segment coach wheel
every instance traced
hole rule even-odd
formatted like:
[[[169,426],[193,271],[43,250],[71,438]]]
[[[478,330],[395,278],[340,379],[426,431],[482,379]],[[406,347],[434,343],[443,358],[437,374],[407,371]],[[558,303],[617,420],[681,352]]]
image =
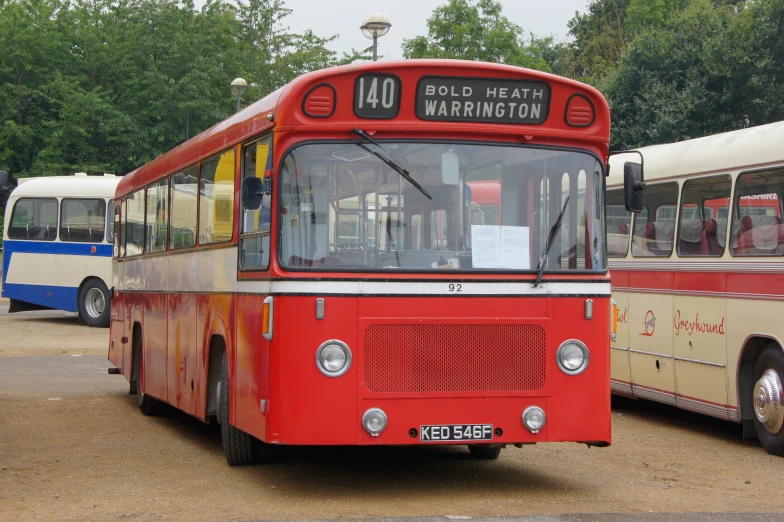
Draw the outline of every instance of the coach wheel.
[[[93,327],[108,327],[110,320],[110,302],[108,290],[103,282],[97,279],[91,279],[84,284],[80,292],[78,307],[80,319],[87,325]]]
[[[494,460],[498,458],[500,454],[502,448],[500,446],[484,445],[470,445],[468,446],[471,456],[477,459]]]
[[[143,362],[142,352],[141,331],[134,331],[133,348],[132,379],[132,387],[135,385],[137,404],[144,415],[154,415],[160,412],[162,404],[156,399],[144,393],[143,386],[143,382],[141,378]]]
[[[221,377],[221,381],[218,388],[220,394],[217,415],[218,413],[221,430],[222,447],[229,465],[248,465],[252,464],[253,444],[253,440],[251,436],[233,426],[229,422],[228,366],[226,353],[224,352],[222,360]]]
[[[784,456],[784,409],[784,400],[782,396],[784,389],[781,377],[784,373],[784,354],[779,346],[775,344],[769,344],[763,351],[755,363],[754,373],[755,379],[751,396],[752,406],[755,415],[754,422],[757,435],[764,449],[769,453],[780,456]]]

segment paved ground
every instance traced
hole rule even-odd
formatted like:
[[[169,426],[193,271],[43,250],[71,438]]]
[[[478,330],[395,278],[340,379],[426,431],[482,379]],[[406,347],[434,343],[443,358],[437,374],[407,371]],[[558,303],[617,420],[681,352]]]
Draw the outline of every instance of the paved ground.
[[[82,327],[71,318],[33,316],[0,316],[0,354],[7,339],[19,339],[16,350],[52,354],[51,346],[71,346],[87,354],[0,357],[0,520],[87,520],[122,519],[229,520],[385,519],[391,522],[445,522],[475,517],[473,521],[620,521],[632,518],[646,521],[753,521],[784,520],[779,494],[784,488],[784,459],[768,456],[755,441],[742,440],[739,426],[647,402],[632,402],[614,410],[614,445],[603,450],[574,444],[546,444],[504,451],[497,462],[472,461],[464,448],[296,448],[279,451],[270,463],[249,467],[228,467],[221,452],[219,430],[171,410],[159,418],[141,416],[122,376],[106,374],[105,348],[107,331]]]

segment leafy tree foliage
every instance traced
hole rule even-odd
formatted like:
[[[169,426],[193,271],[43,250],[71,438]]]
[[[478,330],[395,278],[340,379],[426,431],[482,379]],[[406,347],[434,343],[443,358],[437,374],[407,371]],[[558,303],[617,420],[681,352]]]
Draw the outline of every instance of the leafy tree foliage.
[[[495,0],[448,0],[447,3],[437,8],[428,20],[428,36],[420,36],[404,41],[403,50],[405,58],[447,58],[495,62],[550,71],[549,67],[541,55],[541,46],[525,41],[523,29],[510,21],[502,12],[501,3]]]
[[[293,34],[282,24],[290,12],[281,0],[209,0],[198,10],[191,0],[0,0],[0,167],[16,177],[65,174],[77,171],[127,173],[233,113],[236,101],[228,86],[232,79],[242,75],[251,87],[242,100],[251,103],[306,71],[367,58],[367,50],[338,56],[326,46],[335,36],[323,38],[311,32]]]

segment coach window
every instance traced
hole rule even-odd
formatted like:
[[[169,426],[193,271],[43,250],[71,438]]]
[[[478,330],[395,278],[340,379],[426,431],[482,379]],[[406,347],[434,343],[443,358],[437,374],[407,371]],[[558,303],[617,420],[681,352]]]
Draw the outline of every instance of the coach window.
[[[123,206],[123,200],[116,204],[112,201],[114,211],[112,217],[112,223],[113,259],[118,259],[120,256],[121,240],[121,230],[122,226],[121,217],[121,209]]]
[[[119,248],[119,258],[126,258],[125,237],[124,229],[125,225],[125,218],[127,215],[127,198],[123,198],[121,202],[121,207],[122,209],[121,216],[119,216],[122,220],[118,219],[117,224],[117,229],[116,238],[118,238]]]
[[[107,230],[106,237],[106,241],[109,243],[113,243],[114,239],[114,234],[115,204],[113,200],[110,200],[107,205],[106,220],[106,226]]]
[[[635,215],[634,222],[632,244],[632,255],[636,257],[668,257],[672,254],[675,228],[675,209],[678,198],[678,183],[667,183],[650,185],[646,188],[645,197],[646,206],[641,212]]]
[[[168,216],[168,179],[164,179],[147,187],[145,252],[150,253],[165,251],[167,242]]]
[[[125,246],[125,253],[126,257],[130,257],[142,254],[144,249],[144,190],[142,189],[129,195],[126,200],[126,211],[124,217],[125,225],[123,234]]]
[[[740,174],[737,179],[732,210],[732,225],[730,237],[730,253],[735,256],[763,256],[784,254],[784,225],[782,225],[782,206],[781,201],[784,194],[784,169],[780,168],[775,170],[745,173]]]
[[[64,242],[79,242],[100,243],[104,240],[105,215],[106,211],[104,199],[62,199],[61,204],[61,214],[59,234],[60,240]]]
[[[201,164],[200,177],[199,218],[199,245],[231,241],[233,232],[234,184],[235,170],[235,151],[231,149],[215,157],[208,159]]]
[[[22,198],[15,203],[8,231],[8,239],[54,241],[57,236],[58,201],[54,199],[32,198]]]
[[[266,269],[269,263],[270,217],[270,196],[264,195],[262,199],[261,208],[252,210],[248,209],[242,209],[241,238],[240,244],[241,268]],[[245,147],[243,151],[243,178],[257,177],[263,180],[265,170],[271,167],[270,160],[270,148],[271,140],[268,136]]]
[[[714,210],[726,205],[729,199],[731,190],[731,179],[728,175],[715,177],[689,180],[683,184],[678,229],[678,256],[721,256],[725,249],[727,222],[726,218],[714,217]]]
[[[197,167],[194,165],[173,175],[171,179],[170,240],[170,249],[177,249],[186,248],[195,246],[196,241],[197,215],[198,175]]]
[[[626,210],[624,202],[623,189],[607,191],[606,198],[606,214],[608,246],[608,256],[614,258],[619,258],[626,257],[628,252],[632,213]]]

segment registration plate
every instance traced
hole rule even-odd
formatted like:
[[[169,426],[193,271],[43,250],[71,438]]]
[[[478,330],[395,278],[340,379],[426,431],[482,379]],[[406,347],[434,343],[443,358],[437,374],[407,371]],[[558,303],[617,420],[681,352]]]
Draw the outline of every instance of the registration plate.
[[[493,439],[493,426],[489,424],[485,424],[461,425],[422,425],[420,428],[420,441],[424,442],[447,441],[471,441],[478,440],[487,441]]]

